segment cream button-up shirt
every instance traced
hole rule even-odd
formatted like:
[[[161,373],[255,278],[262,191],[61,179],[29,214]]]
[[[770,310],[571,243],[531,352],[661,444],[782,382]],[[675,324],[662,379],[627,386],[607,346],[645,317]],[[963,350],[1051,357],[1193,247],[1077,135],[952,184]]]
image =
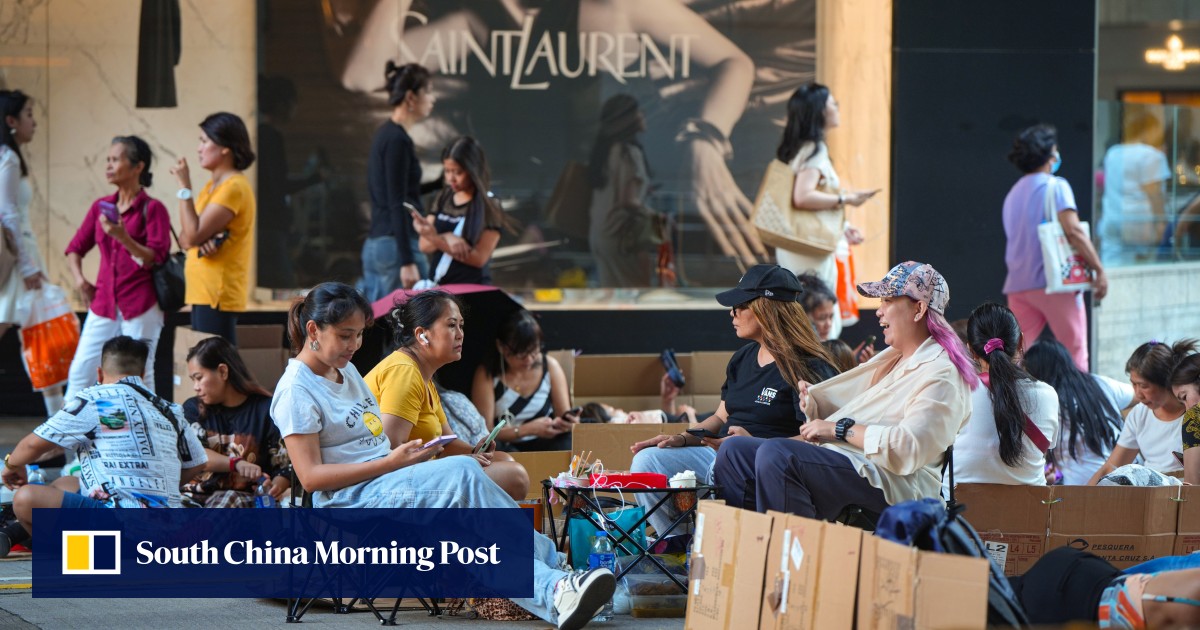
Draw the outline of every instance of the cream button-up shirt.
[[[942,456],[971,416],[970,385],[965,383],[946,352],[933,338],[928,338],[906,362],[897,350],[888,348],[863,365],[811,387],[806,413],[811,417],[833,421],[851,417],[865,432],[863,450],[842,442],[822,444],[848,457],[857,471],[875,487],[881,489],[889,504],[939,495]]]

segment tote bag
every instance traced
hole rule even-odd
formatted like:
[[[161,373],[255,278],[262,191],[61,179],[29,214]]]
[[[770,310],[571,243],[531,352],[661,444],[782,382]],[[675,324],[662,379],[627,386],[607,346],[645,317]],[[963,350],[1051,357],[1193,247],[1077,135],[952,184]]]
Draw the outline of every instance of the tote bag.
[[[57,286],[44,281],[40,289],[27,291],[19,298],[18,311],[23,320],[19,331],[22,348],[22,358],[34,390],[40,391],[67,382],[70,366],[80,338],[80,328],[78,319],[67,300],[65,292]]]
[[[1057,187],[1057,178],[1052,175],[1046,187],[1044,201],[1045,217],[1043,222],[1038,225],[1038,235],[1042,251],[1047,294],[1091,290],[1091,277],[1088,268],[1083,259],[1068,241],[1059,222],[1055,191]],[[1090,226],[1088,222],[1080,221],[1086,237],[1090,239]]]
[[[778,160],[772,160],[768,166],[755,201],[752,220],[761,241],[768,245],[781,249],[811,256],[828,256],[834,252],[843,230],[844,222],[844,210],[840,208],[821,210],[802,210],[794,208],[791,201],[794,185],[795,175],[788,165]]]

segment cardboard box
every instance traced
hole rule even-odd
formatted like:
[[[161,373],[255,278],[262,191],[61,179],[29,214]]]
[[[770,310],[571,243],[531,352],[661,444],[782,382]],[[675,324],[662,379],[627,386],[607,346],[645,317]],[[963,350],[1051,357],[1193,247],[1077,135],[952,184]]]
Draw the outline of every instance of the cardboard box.
[[[1004,569],[1005,575],[1019,575],[1024,573],[1046,553],[1050,516],[1051,488],[1044,486],[1024,486],[989,484],[957,484],[955,490],[956,501],[966,506],[963,516],[977,531],[986,544],[991,555]]]
[[[986,559],[922,551],[872,536],[863,536],[859,571],[857,617],[859,630],[982,628],[986,626],[989,565]]]
[[[531,499],[542,497],[542,486],[541,481],[548,478],[556,477],[559,473],[567,470],[570,464],[571,451],[546,451],[544,452],[514,452],[510,453],[513,459],[524,466],[529,476],[529,489],[526,496]]]
[[[663,433],[677,433],[681,431],[680,425],[666,424],[623,425],[582,423],[575,426],[572,431],[572,452],[591,451],[591,460],[600,459],[607,470],[629,470],[633,457],[630,446],[635,443]],[[707,471],[696,471],[699,475]]]
[[[775,512],[768,512],[774,519],[767,559],[765,585],[762,595],[759,630],[848,629],[853,627],[857,587],[857,567],[860,559],[862,531],[856,528]]]
[[[658,399],[664,369],[658,354],[634,354],[592,355],[584,354],[576,358],[574,373],[574,394],[579,404],[590,402],[594,397],[613,396],[651,396]],[[689,380],[683,392],[690,395],[691,356],[686,354],[676,354],[677,362]]]
[[[1178,516],[1177,535],[1173,555],[1185,555],[1200,550],[1200,486],[1182,486],[1177,488],[1178,508]]]
[[[721,630],[757,619],[763,584],[767,550],[772,528],[773,516],[730,507],[719,501],[702,501],[698,508],[697,525],[691,558],[690,588],[684,628],[700,630]]]
[[[1056,486],[1052,488],[1052,501],[1050,513],[1050,535],[1047,542],[1047,550],[1062,546],[1071,546],[1095,554],[1123,570],[1144,561],[1173,554],[1178,523],[1179,487],[1138,487],[1116,486],[1112,487]]]
[[[238,351],[251,373],[260,384],[269,391],[273,391],[286,366],[289,354],[284,345],[284,327],[280,325],[247,325],[237,327]],[[186,359],[188,351],[200,341],[215,335],[194,331],[190,327],[175,327],[175,340],[173,350],[173,401],[180,404],[195,394],[187,371]]]

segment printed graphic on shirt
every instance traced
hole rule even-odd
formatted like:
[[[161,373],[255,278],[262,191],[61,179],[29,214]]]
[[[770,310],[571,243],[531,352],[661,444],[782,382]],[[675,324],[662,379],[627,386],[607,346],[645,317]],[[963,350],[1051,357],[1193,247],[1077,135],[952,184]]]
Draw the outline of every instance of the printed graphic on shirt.
[[[383,433],[383,429],[379,414],[378,404],[373,396],[368,396],[356,404],[351,410],[345,422],[347,428],[353,428],[358,425],[358,421],[361,419],[365,428],[369,431],[370,435],[362,437],[358,440],[362,447],[374,447],[389,439]]]
[[[770,406],[778,393],[777,389],[768,387],[764,387],[761,392],[756,398],[754,403]]]
[[[98,415],[102,433],[107,433],[128,432],[128,419],[123,405],[118,401],[103,399],[95,401],[96,409]]]
[[[371,431],[372,435],[377,437],[382,433],[383,429],[380,418],[376,414],[366,411],[363,415],[364,425]]]

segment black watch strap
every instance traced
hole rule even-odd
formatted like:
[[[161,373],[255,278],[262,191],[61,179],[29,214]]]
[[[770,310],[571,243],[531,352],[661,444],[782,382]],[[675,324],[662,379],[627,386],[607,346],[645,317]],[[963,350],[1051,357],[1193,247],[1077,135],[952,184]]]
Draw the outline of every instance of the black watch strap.
[[[845,442],[847,431],[857,423],[852,418],[843,418],[836,421],[835,432],[835,440]]]

